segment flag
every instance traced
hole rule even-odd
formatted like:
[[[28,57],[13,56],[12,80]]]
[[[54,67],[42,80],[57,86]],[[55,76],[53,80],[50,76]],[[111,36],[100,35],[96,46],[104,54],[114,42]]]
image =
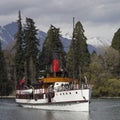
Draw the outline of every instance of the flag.
[[[19,81],[19,85],[21,85],[26,81],[25,77],[24,77]]]

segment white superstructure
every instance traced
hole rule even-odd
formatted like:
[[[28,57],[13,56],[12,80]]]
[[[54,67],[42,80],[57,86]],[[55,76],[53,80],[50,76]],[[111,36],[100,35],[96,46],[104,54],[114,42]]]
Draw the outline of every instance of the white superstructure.
[[[78,84],[70,84],[70,82],[66,81],[60,82],[59,80],[56,82],[51,82],[53,83],[48,85],[48,80],[45,88],[33,88],[35,87],[24,89],[18,89],[16,92],[16,102],[22,106],[24,107],[31,108],[41,109],[54,110],[59,110],[76,111],[89,111],[89,107],[90,97],[91,90],[85,85],[81,85],[81,87],[80,88]]]

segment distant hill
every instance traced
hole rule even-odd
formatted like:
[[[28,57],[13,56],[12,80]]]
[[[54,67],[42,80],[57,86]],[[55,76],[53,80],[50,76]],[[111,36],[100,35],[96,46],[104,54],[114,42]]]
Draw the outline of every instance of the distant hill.
[[[2,48],[5,49],[10,45],[14,43],[15,43],[15,41],[14,37],[17,31],[18,27],[16,22],[11,22],[13,23],[10,23],[4,26],[0,26],[0,39],[2,42]],[[95,52],[99,53],[98,49],[96,48],[98,48],[102,45],[103,45],[105,44],[101,42],[100,37],[99,39],[97,38],[92,38],[88,40],[87,39],[88,49],[91,54],[93,51],[97,51]],[[61,41],[63,44],[65,51],[67,52],[69,49],[70,44],[71,40],[67,38],[63,37],[60,37]],[[46,33],[42,31],[38,31],[38,38],[40,41],[40,50],[42,47],[42,45],[46,37],[47,33]],[[109,45],[110,44],[109,40],[107,44]]]
[[[2,48],[5,49],[9,43],[13,42],[14,40],[14,36],[17,30],[17,23],[13,22],[11,23],[6,25],[2,27],[0,25],[0,39],[2,42]]]
[[[16,22],[12,22],[12,23],[6,25],[2,27],[0,25],[0,39],[2,42],[2,48],[5,49],[9,46],[9,43],[11,45],[14,41],[15,43],[15,41],[14,37],[17,31],[18,27]],[[40,42],[40,50],[42,47],[42,45],[47,35],[48,34],[42,31],[38,31],[38,35],[37,36]],[[65,38],[61,37],[60,38],[62,43],[63,43],[65,51],[68,51],[70,43],[71,42],[70,39]]]

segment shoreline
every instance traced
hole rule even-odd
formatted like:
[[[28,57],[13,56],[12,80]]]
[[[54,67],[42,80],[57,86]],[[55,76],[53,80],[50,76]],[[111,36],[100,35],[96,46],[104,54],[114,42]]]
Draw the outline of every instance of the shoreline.
[[[90,98],[93,99],[120,99],[120,97],[92,97],[94,98]]]
[[[16,96],[0,96],[0,99],[15,99]]]

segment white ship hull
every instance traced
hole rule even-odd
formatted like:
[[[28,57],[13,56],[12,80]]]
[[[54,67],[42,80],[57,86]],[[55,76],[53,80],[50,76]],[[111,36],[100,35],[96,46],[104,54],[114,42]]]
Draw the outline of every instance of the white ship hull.
[[[45,105],[37,104],[32,104],[34,105],[30,104],[21,104],[23,107],[28,108],[40,109],[47,110],[55,110],[70,111],[89,111],[89,103],[87,102],[82,103],[76,102],[74,103],[65,103],[51,104],[43,104]]]
[[[43,99],[16,99],[16,102],[22,106],[28,108],[42,109],[49,110],[57,110],[74,111],[89,111],[90,94],[90,89],[82,89],[80,90],[71,90],[67,91],[55,92],[55,94],[53,98],[52,97],[50,103],[48,99],[47,97],[46,99],[45,95]]]

